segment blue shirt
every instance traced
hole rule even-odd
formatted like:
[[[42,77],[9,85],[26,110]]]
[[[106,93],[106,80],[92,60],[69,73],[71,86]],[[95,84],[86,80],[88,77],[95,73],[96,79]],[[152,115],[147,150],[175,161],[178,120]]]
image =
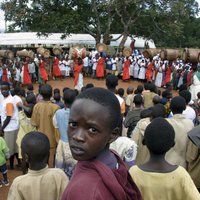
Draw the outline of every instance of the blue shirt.
[[[64,142],[68,142],[68,138],[67,134],[68,126],[70,111],[70,109],[68,108],[62,108],[64,109],[60,109],[56,111],[55,115],[59,131],[60,135],[60,140],[62,140]]]

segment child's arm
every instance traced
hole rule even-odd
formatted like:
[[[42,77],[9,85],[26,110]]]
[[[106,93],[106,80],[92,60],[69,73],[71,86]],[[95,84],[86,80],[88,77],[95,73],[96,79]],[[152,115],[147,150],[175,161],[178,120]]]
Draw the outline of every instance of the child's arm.
[[[3,141],[2,147],[4,147],[2,149],[4,150],[2,150],[5,156],[5,157],[7,161],[10,157],[10,154],[9,149],[4,139],[2,139]]]

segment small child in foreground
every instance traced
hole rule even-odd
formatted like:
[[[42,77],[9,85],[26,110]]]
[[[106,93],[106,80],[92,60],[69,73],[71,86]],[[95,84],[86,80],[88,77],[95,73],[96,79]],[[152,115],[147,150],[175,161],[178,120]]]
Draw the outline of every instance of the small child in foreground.
[[[139,191],[135,184],[132,180],[125,165],[119,156],[109,150],[109,146],[120,134],[120,128],[121,116],[120,105],[118,100],[114,93],[102,88],[92,88],[85,91],[78,96],[72,105],[69,120],[68,136],[70,148],[73,156],[78,162],[76,166],[71,180],[62,197],[62,200],[66,200],[70,199],[75,200],[128,200],[141,200],[141,196]]]
[[[150,158],[148,162],[140,166],[135,166],[130,168],[130,173],[133,179],[136,183],[139,188],[143,198],[143,200],[156,200],[160,199],[165,200],[200,200],[200,195],[193,182],[190,176],[184,168],[180,166],[169,164],[165,159],[165,154],[170,148],[174,146],[175,142],[175,133],[173,127],[163,118],[156,118],[148,125],[145,131],[143,143],[146,145],[149,150],[150,154]]]
[[[10,156],[9,151],[9,150],[5,141],[1,136],[0,139],[0,172],[1,172],[3,176],[3,180],[1,181],[0,179],[0,187],[1,189],[2,185],[9,186],[9,182],[7,178],[7,171],[6,160],[9,159]]]
[[[26,134],[22,140],[22,144],[21,144],[23,159],[24,157],[29,164],[29,169],[28,174],[20,176],[14,179],[8,194],[8,200],[16,200],[20,199],[29,200],[46,200],[44,199],[53,200],[60,200],[62,194],[68,182],[68,178],[62,170],[53,168],[48,168],[47,164],[50,152],[50,144],[48,138],[45,134],[38,132],[31,132]]]

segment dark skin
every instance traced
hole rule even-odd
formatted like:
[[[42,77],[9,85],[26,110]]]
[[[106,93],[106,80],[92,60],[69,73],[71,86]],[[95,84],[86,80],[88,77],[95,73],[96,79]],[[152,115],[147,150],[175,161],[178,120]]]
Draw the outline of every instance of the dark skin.
[[[22,147],[22,152],[23,162],[24,160],[23,165],[23,173],[25,173],[26,169],[26,163],[30,164],[29,165],[29,169],[33,170],[38,171],[45,168],[47,166],[49,157],[49,153],[43,160],[44,161],[39,161],[33,157],[32,157],[31,153],[28,153],[32,151],[26,149],[26,147]]]
[[[165,154],[167,153],[161,154],[154,154],[154,153],[150,151],[150,158],[148,162],[138,167],[144,171],[149,172],[166,173],[174,171],[178,167],[177,165],[173,165],[169,163],[165,160]],[[143,140],[143,144],[145,145],[145,140]],[[174,143],[172,147],[173,147],[175,143]]]
[[[11,116],[7,116],[2,127],[0,127],[0,136],[3,136],[4,134],[4,130],[5,128],[9,123],[11,119]]]

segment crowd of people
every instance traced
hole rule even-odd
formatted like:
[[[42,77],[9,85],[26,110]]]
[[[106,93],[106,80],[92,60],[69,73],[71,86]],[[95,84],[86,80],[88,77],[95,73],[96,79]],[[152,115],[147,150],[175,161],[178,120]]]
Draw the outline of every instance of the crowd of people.
[[[131,79],[137,80],[143,82],[147,81],[150,82],[154,82],[157,87],[165,87],[168,82],[173,82],[173,87],[176,91],[183,83],[190,87],[190,90],[192,95],[192,99],[196,98],[196,94],[200,92],[199,88],[200,82],[200,75],[198,68],[199,64],[195,63],[183,62],[182,60],[178,59],[174,61],[161,60],[159,54],[151,58],[145,58],[144,55],[137,49],[129,56],[124,56],[120,54],[111,55],[104,53],[99,53],[95,50],[89,52],[89,55],[83,58],[83,59],[76,57],[72,59],[72,56],[67,53],[49,58],[45,58],[39,54],[35,54],[35,58],[28,58],[16,57],[13,61],[6,59],[0,59],[0,80],[7,81],[13,80],[18,84],[26,85],[37,82],[40,83],[45,83],[51,79],[64,79],[70,76],[74,76],[74,85],[79,91],[84,86],[83,78],[88,76],[99,79],[103,79],[109,74],[114,74],[124,81],[128,81]]]
[[[0,187],[9,185],[9,174],[7,168],[11,170],[15,168],[15,162],[21,168],[24,175],[15,178],[8,193],[8,200],[29,199],[47,199],[51,200],[62,199],[80,199],[84,200],[105,199],[115,199],[119,200],[132,199],[138,200],[142,199],[147,200],[163,199],[170,200],[200,200],[200,139],[200,127],[199,123],[200,105],[200,92],[198,64],[187,64],[163,62],[157,56],[150,61],[135,52],[133,56],[124,58],[107,56],[95,53],[93,58],[88,58],[74,60],[73,67],[69,65],[67,76],[73,71],[75,88],[66,87],[61,90],[46,83],[50,76],[49,71],[55,78],[66,75],[60,67],[62,62],[57,56],[54,60],[52,70],[45,69],[44,58],[38,57],[39,68],[36,60],[32,61],[26,57],[22,62],[15,62],[12,68],[14,77],[9,76],[9,69],[3,61],[0,100],[0,113],[1,119],[0,136],[0,172],[4,175],[0,183]],[[84,86],[83,81],[83,76],[91,76],[95,78],[105,78],[107,89],[96,87],[91,83]],[[126,91],[118,85],[119,73],[125,82],[132,77],[142,82],[136,89],[130,84]],[[37,93],[33,85],[36,81],[40,83]],[[173,89],[178,89],[178,95],[174,95]],[[30,70],[30,65],[34,65],[35,72]],[[121,72],[118,68],[121,61]],[[25,90],[22,85],[27,85]],[[161,92],[160,86],[164,87]],[[19,79],[15,78],[19,75]]]

